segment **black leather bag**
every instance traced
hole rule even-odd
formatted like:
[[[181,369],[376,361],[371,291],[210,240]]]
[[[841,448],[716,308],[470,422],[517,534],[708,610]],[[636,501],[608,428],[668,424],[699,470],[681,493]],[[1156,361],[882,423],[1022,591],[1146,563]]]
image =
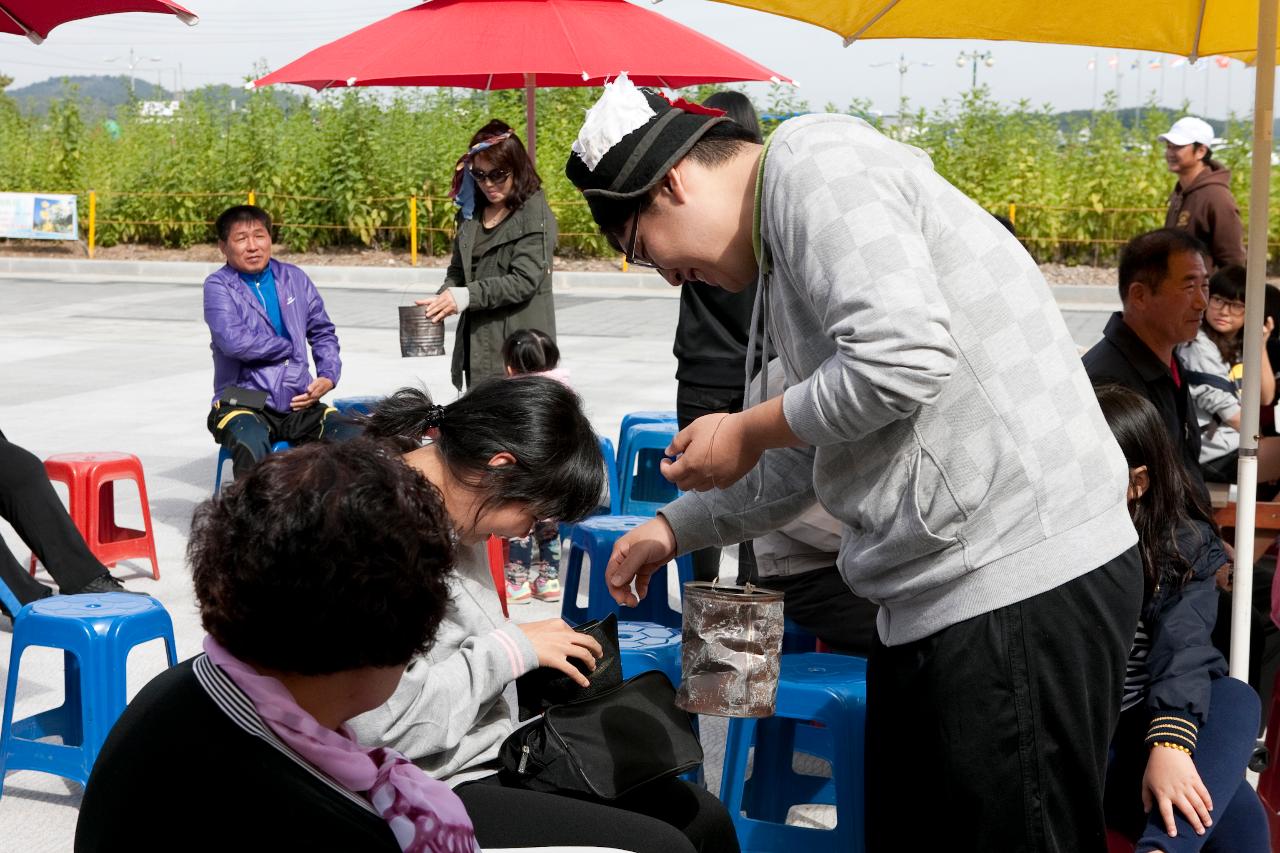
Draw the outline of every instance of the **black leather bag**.
[[[665,673],[649,670],[613,688],[586,698],[548,708],[541,718],[514,731],[502,744],[500,755],[504,776],[515,784],[535,791],[580,793],[611,801],[647,784],[686,772],[703,763],[703,753],[688,713],[675,706],[675,691]]]
[[[520,720],[526,720],[541,714],[549,707],[588,698],[621,685],[622,679],[616,614],[611,614],[603,619],[586,622],[574,627],[575,631],[592,636],[601,646],[604,655],[596,661],[595,670],[588,670],[585,664],[572,659],[575,667],[590,680],[590,686],[585,688],[557,669],[545,667],[535,669],[517,679],[516,684]]]

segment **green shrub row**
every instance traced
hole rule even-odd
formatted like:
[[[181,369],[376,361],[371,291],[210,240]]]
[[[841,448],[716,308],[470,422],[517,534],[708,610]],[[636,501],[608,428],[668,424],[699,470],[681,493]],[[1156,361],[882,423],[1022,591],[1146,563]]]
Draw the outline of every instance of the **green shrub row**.
[[[211,240],[210,221],[226,206],[243,200],[250,189],[280,224],[279,240],[298,250],[337,245],[407,246],[410,196],[419,196],[420,252],[447,252],[455,209],[445,201],[454,163],[474,130],[491,117],[504,118],[525,138],[523,91],[479,93],[458,90],[419,89],[384,92],[353,90],[310,97],[294,108],[283,106],[267,92],[248,92],[235,110],[195,94],[172,119],[149,119],[128,108],[112,122],[89,121],[73,90],[54,102],[46,115],[25,114],[0,95],[0,191],[81,192],[81,228],[87,228],[87,190],[97,191],[97,244],[140,243],[186,246]],[[886,132],[928,151],[938,171],[990,211],[1009,215],[1011,203],[1019,235],[1040,260],[1106,263],[1128,236],[1163,222],[1162,209],[1172,182],[1157,135],[1168,127],[1168,113],[1152,108],[1127,125],[1111,107],[1069,120],[1028,104],[1000,105],[981,87],[935,110],[908,113],[901,122],[882,122],[857,101],[842,111],[863,115]],[[560,223],[562,254],[601,255],[610,251],[594,229],[588,211],[562,174],[565,154],[598,88],[543,89],[537,93],[539,170]],[[1244,211],[1248,190],[1248,124],[1232,121],[1226,128],[1227,144],[1214,154],[1234,170],[1233,187]],[[805,110],[808,105],[775,88],[763,109],[772,117]],[[701,98],[713,90],[705,86],[685,96]],[[1280,212],[1272,211],[1271,234],[1277,233]]]

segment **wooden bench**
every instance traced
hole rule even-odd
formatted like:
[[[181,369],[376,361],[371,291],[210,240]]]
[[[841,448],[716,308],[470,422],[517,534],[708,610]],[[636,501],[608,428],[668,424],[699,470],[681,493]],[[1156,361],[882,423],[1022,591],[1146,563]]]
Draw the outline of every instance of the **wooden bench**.
[[[1229,528],[1234,529],[1236,525],[1237,504],[1229,501],[1230,485],[1220,483],[1208,483],[1212,508],[1218,525],[1225,530]],[[1280,502],[1257,502],[1256,507],[1255,528],[1260,531],[1272,531],[1280,533]]]

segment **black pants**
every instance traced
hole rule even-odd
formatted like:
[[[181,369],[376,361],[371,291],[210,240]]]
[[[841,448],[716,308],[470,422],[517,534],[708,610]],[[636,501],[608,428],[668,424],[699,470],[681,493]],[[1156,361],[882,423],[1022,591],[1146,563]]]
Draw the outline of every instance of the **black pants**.
[[[96,578],[108,573],[107,569],[91,552],[50,483],[41,460],[19,446],[11,443],[0,432],[0,515],[12,525],[20,537],[37,556],[64,593],[74,593]],[[51,594],[49,589],[32,578],[4,543],[0,539],[0,579],[23,605]]]
[[[772,576],[761,578],[758,582],[764,587],[784,592],[784,616],[820,639],[835,652],[866,657],[870,655],[876,633],[877,605],[852,593],[834,565],[791,576]]]
[[[695,385],[685,382],[678,382],[676,406],[678,426],[682,430],[698,418],[708,414],[725,412],[734,413],[742,411],[744,399],[742,389],[729,389]],[[706,548],[691,553],[695,580],[710,581],[718,577],[721,552],[720,548]],[[755,581],[756,565],[751,541],[739,544],[739,564],[738,583],[749,580]]]
[[[1118,719],[1127,654],[1133,640],[1143,593],[1142,571],[1136,546],[1095,570],[1045,593],[960,623],[917,641],[887,648],[877,638],[869,661],[866,754],[868,852],[876,853],[933,847],[976,853],[1102,853],[1106,848],[1102,800],[1109,744]]]
[[[485,848],[502,848],[556,846],[588,846],[611,847],[638,853],[739,853],[736,831],[723,804],[707,791],[677,779],[655,783],[618,800],[607,802],[565,794],[537,792],[504,785],[500,774],[458,786],[456,790],[472,820],[479,844]]]
[[[287,441],[294,446],[324,437],[342,438],[355,428],[332,408],[318,402],[301,410],[281,413],[268,408],[261,411],[245,409],[220,408],[216,402],[207,419],[207,426],[217,442],[231,452],[234,477],[240,478],[269,453],[273,442]]]

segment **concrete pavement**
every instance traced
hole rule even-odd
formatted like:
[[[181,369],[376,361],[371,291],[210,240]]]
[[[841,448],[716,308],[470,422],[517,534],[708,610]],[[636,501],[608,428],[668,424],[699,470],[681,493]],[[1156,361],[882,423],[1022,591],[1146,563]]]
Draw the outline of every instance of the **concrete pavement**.
[[[162,576],[154,582],[144,561],[123,564],[114,572],[129,588],[157,596],[173,616],[180,660],[198,652],[202,636],[183,556],[192,509],[212,491],[216,448],[203,425],[212,393],[208,334],[201,317],[199,279],[185,270],[148,269],[136,275],[15,266],[0,259],[0,430],[39,456],[75,450],[120,450],[137,454],[144,463]],[[592,285],[585,279],[569,282],[556,301],[562,359],[599,432],[615,436],[623,413],[638,409],[673,409],[675,388],[671,341],[678,309],[677,292],[667,287]],[[427,291],[426,282],[342,282],[336,278],[322,290],[342,343],[343,378],[334,396],[379,395],[406,384],[424,384],[441,402],[453,399],[446,358],[401,359],[398,350],[396,307]],[[49,775],[23,771],[8,775],[0,805],[0,849],[35,852],[70,850],[80,786]],[[61,704],[61,655],[39,649],[23,657],[17,715],[22,716]],[[1085,347],[1098,338],[1109,307],[1106,301],[1086,292],[1087,300],[1061,297],[1076,342]],[[156,643],[137,650],[128,664],[131,695],[164,665]],[[706,727],[709,780],[717,791],[723,722]],[[118,487],[122,524],[137,526],[136,494]],[[512,613],[520,621],[557,615],[556,606],[536,603]],[[29,553],[6,524],[0,532],[20,561]],[[0,618],[0,661],[7,662],[11,634],[7,620]],[[146,791],[139,791],[137,817],[141,831],[146,831]],[[452,323],[446,337],[452,352]]]

